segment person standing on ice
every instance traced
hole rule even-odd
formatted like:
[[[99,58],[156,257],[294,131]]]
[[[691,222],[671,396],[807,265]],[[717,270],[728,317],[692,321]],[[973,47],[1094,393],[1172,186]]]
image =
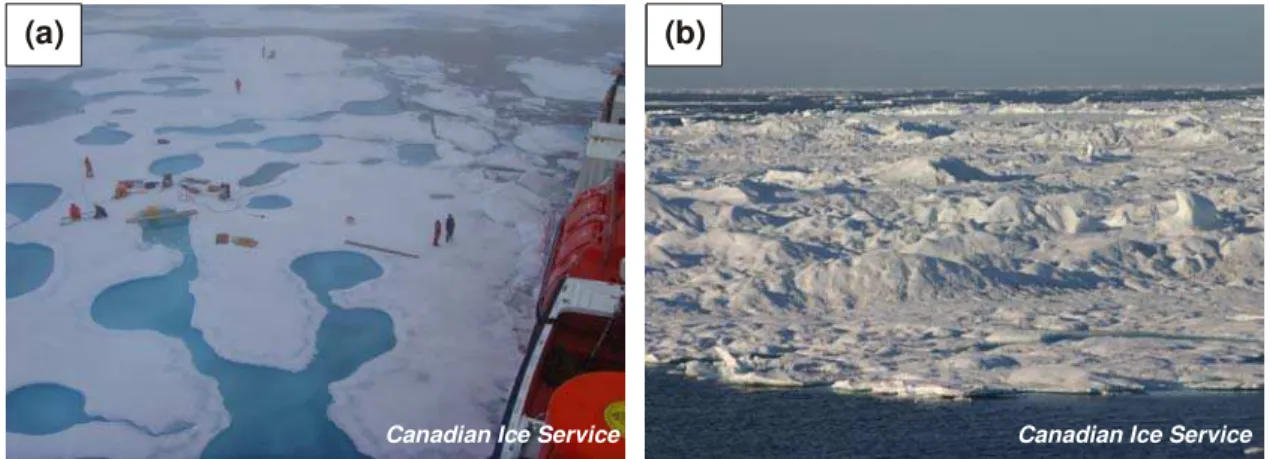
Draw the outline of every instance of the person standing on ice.
[[[94,177],[93,167],[89,157],[86,156],[84,160],[84,164],[86,172],[86,177],[90,179]]]
[[[447,243],[451,242],[452,237],[455,227],[455,222],[454,218],[452,214],[447,214],[447,218],[445,224],[446,235],[445,239]]]
[[[432,243],[433,246],[439,246],[439,240],[441,233],[442,229],[442,225],[440,220],[436,220],[434,226],[433,242]]]
[[[69,217],[71,221],[76,221],[80,220],[82,216],[81,209],[75,203],[71,203],[69,210]]]
[[[236,79],[235,82],[236,92],[241,95],[241,89],[242,83],[240,79]]]

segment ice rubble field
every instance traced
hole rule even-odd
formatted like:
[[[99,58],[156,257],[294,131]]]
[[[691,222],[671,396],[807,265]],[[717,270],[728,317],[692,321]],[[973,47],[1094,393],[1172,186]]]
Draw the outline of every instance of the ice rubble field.
[[[765,116],[746,122],[702,122],[649,129],[647,205],[647,362],[726,383],[781,386],[831,385],[835,390],[906,396],[963,397],[1023,391],[1094,393],[1179,389],[1259,389],[1263,387],[1263,99],[1242,102],[1038,105],[939,105],[857,114],[815,112]]]
[[[395,423],[417,428],[492,427],[497,423],[528,330],[526,293],[539,271],[545,215],[565,190],[566,171],[543,156],[581,152],[584,139],[575,125],[536,125],[496,115],[477,91],[448,82],[443,64],[425,56],[396,56],[373,60],[346,58],[344,45],[309,36],[268,37],[277,59],[261,61],[259,38],[207,38],[176,46],[149,46],[155,40],[139,35],[107,34],[86,36],[85,68],[25,70],[18,77],[67,81],[89,100],[80,113],[8,130],[8,183],[52,185],[61,189],[47,209],[7,215],[10,257],[15,245],[36,244],[53,250],[52,268],[43,284],[8,301],[8,390],[58,385],[82,393],[81,423],[49,435],[7,434],[9,454],[25,457],[195,457],[233,422],[217,387],[223,384],[197,370],[183,341],[153,331],[108,329],[96,321],[91,305],[110,286],[175,270],[185,257],[168,246],[143,242],[141,227],[123,222],[149,205],[200,211],[189,223],[190,248],[197,257],[197,275],[188,285],[195,302],[192,324],[221,359],[298,373],[315,360],[318,328],[328,312],[292,268],[295,259],[317,251],[363,252],[382,268],[382,276],[330,295],[338,307],[378,309],[390,315],[397,345],[329,386],[333,401],[326,413],[364,454],[379,457],[419,456],[482,457],[490,445],[452,445],[425,449],[393,447],[382,436]],[[115,179],[153,179],[166,168],[234,185],[235,201],[226,204],[206,195],[184,199],[176,189],[111,200]],[[545,71],[553,78],[571,78],[582,91],[605,83],[605,69],[523,59],[511,61],[530,89]],[[376,75],[387,71],[417,86],[407,101],[424,105],[428,115],[401,111]],[[72,201],[89,211],[93,202],[103,203],[112,217],[65,226],[59,221]],[[433,221],[452,212],[459,225],[453,245],[428,246]],[[527,107],[541,106],[545,97],[598,100],[603,93],[571,93],[553,86],[554,94],[501,94]],[[422,255],[411,259],[343,245],[345,238]],[[255,249],[213,244],[215,233],[257,238]],[[391,107],[368,117],[340,109],[357,101]],[[402,145],[431,145],[430,155],[397,156]],[[84,180],[83,157],[91,157],[97,178]],[[276,205],[249,206],[257,195]],[[234,94],[234,78],[244,80],[242,95]],[[240,179],[255,175],[254,186],[240,186]]]

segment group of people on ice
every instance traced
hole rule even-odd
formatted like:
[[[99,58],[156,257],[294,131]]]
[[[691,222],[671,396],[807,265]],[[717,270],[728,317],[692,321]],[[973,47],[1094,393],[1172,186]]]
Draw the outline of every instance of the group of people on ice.
[[[69,210],[69,220],[72,222],[81,220],[83,216],[81,208],[76,203],[71,203]],[[99,204],[94,203],[94,212],[92,216],[93,219],[104,219],[108,217],[106,210]]]
[[[262,46],[261,51],[261,56],[262,60],[267,59],[274,59],[276,56],[276,50],[267,50],[265,46]],[[242,86],[242,81],[240,78],[236,78],[234,83],[235,85],[235,89],[237,94],[241,94]]]
[[[71,203],[69,209],[69,214],[67,220],[72,223],[80,220],[84,217],[81,209],[76,203]],[[94,203],[92,218],[97,219],[105,219],[108,215],[105,209],[99,204]],[[89,157],[85,157],[84,160],[85,173],[86,177],[90,179],[94,177],[94,172],[92,163]]]
[[[126,198],[132,194],[133,187],[140,187],[148,190],[156,188],[167,189],[174,186],[173,173],[164,173],[161,180],[149,182],[138,180],[126,180],[116,182],[113,198],[117,200]],[[77,204],[72,203],[69,209],[68,216],[63,219],[64,223],[73,223],[83,219],[83,211]],[[209,191],[214,190],[219,191],[219,197],[223,202],[231,199],[230,185],[223,182],[209,187]],[[83,163],[86,179],[93,179],[95,175],[92,161],[89,157],[85,157]],[[95,220],[107,218],[107,212],[102,205],[94,203],[94,210],[92,216]],[[187,191],[197,193],[198,191],[187,184],[180,185]]]
[[[445,233],[445,242],[447,243],[451,242],[455,226],[455,221],[452,214],[447,214],[444,227]],[[442,220],[436,220],[434,224],[434,230],[432,244],[434,246],[438,246],[442,231]]]

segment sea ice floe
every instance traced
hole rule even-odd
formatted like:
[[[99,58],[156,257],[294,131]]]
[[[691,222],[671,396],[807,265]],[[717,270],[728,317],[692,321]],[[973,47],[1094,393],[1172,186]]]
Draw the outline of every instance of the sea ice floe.
[[[741,121],[700,121],[649,128],[646,205],[647,301],[646,361],[694,376],[738,384],[831,385],[840,390],[911,396],[971,397],[1020,391],[1095,393],[1200,388],[1260,388],[1263,383],[1261,322],[1233,318],[1261,316],[1264,292],[1261,98],[1244,101],[1074,105],[931,106],[852,113],[772,114]]]
[[[149,206],[199,210],[188,230],[199,271],[188,287],[195,301],[191,324],[208,344],[194,351],[212,352],[229,361],[299,373],[315,360],[317,328],[327,313],[288,264],[313,251],[360,250],[344,244],[347,239],[422,255],[417,259],[366,251],[384,270],[383,277],[331,295],[341,307],[379,309],[392,317],[396,346],[330,386],[333,403],[326,413],[364,453],[377,457],[401,456],[381,440],[390,424],[443,428],[462,423],[472,428],[496,427],[532,318],[532,292],[541,269],[543,233],[565,186],[565,174],[540,156],[578,153],[584,132],[555,125],[572,120],[498,120],[486,89],[464,86],[420,63],[411,83],[429,88],[421,100],[451,114],[420,116],[419,111],[361,116],[337,111],[351,100],[402,107],[376,73],[384,67],[356,57],[345,44],[311,36],[209,37],[178,46],[155,46],[148,36],[98,32],[86,43],[85,68],[110,70],[94,76],[61,69],[15,72],[44,80],[73,77],[66,86],[100,98],[81,96],[44,122],[10,126],[8,133],[8,243],[45,245],[54,255],[53,267],[40,286],[8,301],[8,390],[38,383],[58,384],[82,392],[87,416],[110,420],[82,423],[48,436],[9,433],[9,454],[30,457],[195,457],[235,420],[223,403],[218,381],[199,371],[184,341],[145,330],[109,330],[93,320],[93,297],[111,285],[169,273],[183,259],[176,251],[142,242],[139,227],[123,222]],[[576,98],[586,119],[610,81],[602,68],[529,65],[523,74],[535,86]],[[145,179],[154,171],[232,184],[234,198],[224,203],[207,193],[181,194],[177,188],[112,199],[116,179]],[[141,8],[111,24],[85,24],[97,32],[146,24],[169,25],[211,14],[203,24],[267,23],[273,11],[214,7],[176,18]],[[435,144],[434,154],[418,156],[417,167],[366,160],[392,158],[394,145]],[[452,243],[434,248],[430,243],[432,223],[450,213],[456,217],[459,231]],[[72,201],[86,210],[101,202],[112,217],[62,225],[61,218]],[[468,18],[475,25],[493,17],[504,24],[535,23],[541,15],[526,13],[522,19],[495,8]],[[488,445],[450,445],[426,452],[447,457],[481,457]],[[367,28],[340,15],[289,13],[314,18],[314,27]],[[247,204],[274,195],[292,199],[287,209],[260,211]],[[562,87],[542,75],[599,75],[598,91],[572,77]],[[251,238],[258,245],[217,244],[219,234]],[[497,182],[475,166],[480,155],[487,166],[502,168]],[[85,180],[81,163],[87,154],[93,160],[96,178]],[[260,45],[279,51],[276,59],[261,62]],[[157,83],[178,84],[193,91],[165,93]],[[113,134],[108,140],[75,138],[94,131]],[[399,17],[400,12],[356,14],[359,18]],[[235,93],[234,80],[243,80],[242,94]],[[191,154],[203,159],[194,170]]]
[[[592,66],[567,64],[536,57],[525,59],[519,59],[510,63],[507,68],[509,72],[522,75],[522,82],[536,95],[541,97],[577,101],[594,101],[594,94],[604,94],[611,82],[611,77],[605,72]]]

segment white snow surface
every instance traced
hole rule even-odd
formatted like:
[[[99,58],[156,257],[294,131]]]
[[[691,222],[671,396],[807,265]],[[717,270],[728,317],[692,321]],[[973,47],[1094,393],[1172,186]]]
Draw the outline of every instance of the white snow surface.
[[[233,420],[223,407],[216,381],[197,372],[183,343],[151,331],[111,331],[94,322],[89,309],[95,295],[115,283],[165,273],[180,264],[179,252],[142,243],[140,227],[123,221],[151,204],[199,211],[189,226],[200,275],[190,285],[196,300],[193,322],[216,352],[229,360],[298,371],[314,359],[316,331],[326,312],[289,265],[297,257],[317,251],[350,250],[371,255],[384,269],[384,276],[331,296],[339,306],[382,309],[392,317],[397,347],[360,367],[350,378],[332,383],[331,419],[348,434],[361,452],[376,457],[485,457],[492,445],[394,446],[383,440],[388,426],[496,428],[530,328],[533,287],[541,268],[543,232],[552,209],[564,195],[566,170],[548,167],[540,155],[580,153],[584,139],[555,124],[536,125],[512,118],[496,119],[482,90],[448,81],[432,58],[364,59],[346,57],[346,45],[310,36],[269,36],[267,46],[279,50],[276,60],[259,59],[260,37],[205,38],[172,48],[143,50],[151,38],[126,34],[96,34],[87,43],[85,69],[109,69],[117,73],[75,80],[72,87],[87,95],[120,90],[161,91],[161,86],[140,83],[143,78],[188,75],[200,79],[181,87],[210,90],[197,96],[126,95],[88,103],[82,113],[8,130],[8,183],[52,183],[64,191],[53,205],[24,222],[9,214],[7,242],[44,244],[55,251],[55,268],[44,286],[6,303],[9,325],[8,390],[39,382],[59,383],[84,393],[87,413],[113,421],[85,423],[46,437],[8,433],[8,453],[28,457],[194,457]],[[414,83],[468,96],[457,104],[436,98],[424,100],[463,108],[458,117],[419,117],[418,113],[372,116],[339,113],[319,121],[299,121],[302,117],[340,110],[345,102],[376,100],[390,94],[373,72],[407,75]],[[147,170],[157,158],[199,153],[205,164],[185,175],[233,183],[236,200],[226,204],[205,195],[188,200],[174,189],[111,200],[115,179],[158,179]],[[214,147],[217,142],[258,142],[271,137],[319,134],[324,145],[304,154]],[[403,143],[434,143],[441,159],[424,167],[398,165],[395,147]],[[160,127],[213,127],[249,119],[265,128],[257,132],[230,134],[154,133]],[[298,167],[259,187],[240,187],[236,182],[269,161],[295,163]],[[90,210],[93,202],[105,204],[112,218],[61,227],[59,221],[72,201]],[[122,145],[82,145],[75,138],[107,123],[134,136]],[[454,215],[459,228],[453,244],[435,248],[429,245],[432,222]],[[244,207],[252,195],[286,195],[294,205],[285,209],[259,210]],[[418,254],[419,260],[344,245],[346,238]],[[257,238],[255,249],[213,244],[215,233]],[[22,70],[20,77],[54,79],[73,72]],[[165,21],[137,7],[133,27]],[[156,432],[187,423],[191,427],[174,434],[151,436],[126,423]],[[83,179],[83,156],[92,157],[97,178]],[[217,69],[220,73],[186,73],[185,66]],[[360,21],[342,17],[323,24],[333,27]],[[603,88],[578,99],[599,103]],[[192,52],[219,56],[213,61],[190,59]],[[233,79],[243,78],[243,95],[234,94]]]
[[[745,385],[832,385],[836,390],[916,397],[959,398],[1018,391],[1097,393],[1178,389],[1262,389],[1263,303],[1263,100],[1227,102],[919,107],[860,114],[825,112],[759,116],[739,122],[703,121],[649,128],[646,207],[647,293],[646,361],[689,376]]]

